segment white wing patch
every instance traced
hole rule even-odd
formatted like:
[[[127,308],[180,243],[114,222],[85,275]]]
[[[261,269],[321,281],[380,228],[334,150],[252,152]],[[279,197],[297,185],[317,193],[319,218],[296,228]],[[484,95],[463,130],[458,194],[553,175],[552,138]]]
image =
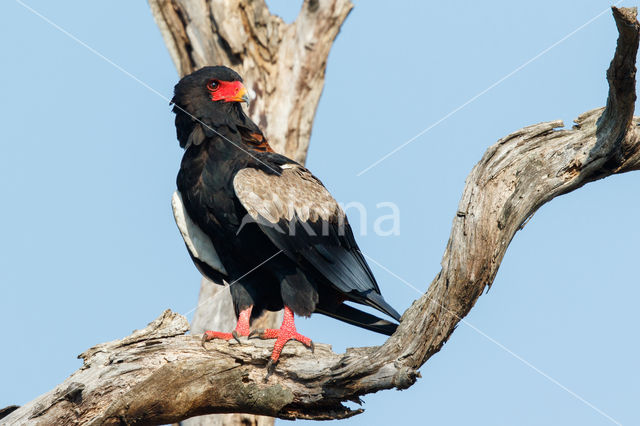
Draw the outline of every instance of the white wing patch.
[[[184,206],[181,195],[178,191],[174,191],[172,198],[172,207],[176,223],[185,242],[192,256],[207,264],[212,268],[226,275],[227,273],[215,249],[211,240],[191,219],[188,215]]]

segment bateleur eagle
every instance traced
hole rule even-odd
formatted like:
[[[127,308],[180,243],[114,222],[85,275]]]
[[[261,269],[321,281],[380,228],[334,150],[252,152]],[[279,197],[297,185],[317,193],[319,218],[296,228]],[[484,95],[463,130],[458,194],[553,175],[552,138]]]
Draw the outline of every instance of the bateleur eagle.
[[[203,275],[215,282],[229,284],[238,323],[233,333],[206,331],[203,339],[230,339],[245,336],[277,339],[269,364],[271,370],[286,342],[295,339],[312,348],[312,340],[296,332],[293,314],[305,316],[318,312],[366,329],[388,335],[395,331],[397,324],[361,311],[344,303],[348,301],[371,306],[398,321],[401,316],[382,297],[374,276],[358,247],[344,212],[320,181],[300,164],[272,150],[261,130],[243,111],[240,102],[249,100],[240,75],[222,65],[203,68],[181,79],[175,87],[173,99],[177,137],[181,146],[185,149],[172,202],[175,219],[193,261]],[[265,310],[277,311],[285,308],[282,328],[250,331],[250,322]]]

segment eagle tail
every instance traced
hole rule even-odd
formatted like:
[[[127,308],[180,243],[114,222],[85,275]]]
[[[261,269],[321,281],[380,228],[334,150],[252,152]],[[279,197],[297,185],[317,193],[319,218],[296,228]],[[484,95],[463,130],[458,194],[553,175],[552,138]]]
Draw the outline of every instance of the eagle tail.
[[[375,316],[359,310],[343,303],[341,303],[329,310],[316,307],[316,312],[326,315],[359,327],[390,336],[394,333],[397,327],[397,324],[384,320]]]
[[[360,300],[356,299],[357,302],[365,304],[375,308],[385,313],[393,318],[397,321],[400,321],[401,316],[392,306],[388,304],[380,294],[372,291],[370,291]]]

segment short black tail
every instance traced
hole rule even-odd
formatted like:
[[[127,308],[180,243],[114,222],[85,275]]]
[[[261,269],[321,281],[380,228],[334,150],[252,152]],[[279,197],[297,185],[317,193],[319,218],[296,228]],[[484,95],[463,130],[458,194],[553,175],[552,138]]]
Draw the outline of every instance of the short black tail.
[[[345,304],[341,303],[334,307],[331,307],[331,311],[316,307],[316,312],[329,316],[348,323],[354,325],[376,332],[387,335],[392,335],[395,331],[397,327],[397,324],[384,320]],[[399,319],[400,317],[394,309],[387,305],[396,315]]]

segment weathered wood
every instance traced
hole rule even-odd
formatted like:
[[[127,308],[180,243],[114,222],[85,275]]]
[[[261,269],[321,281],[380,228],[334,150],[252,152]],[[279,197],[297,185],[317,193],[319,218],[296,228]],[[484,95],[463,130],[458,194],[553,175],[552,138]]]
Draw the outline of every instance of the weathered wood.
[[[636,128],[640,119],[633,117],[635,98],[635,63],[640,25],[636,19],[636,9],[612,9],[620,35],[615,55],[607,74],[610,89],[606,107],[581,114],[572,129],[560,129],[562,121],[546,122],[524,128],[500,140],[490,148],[468,176],[442,262],[442,268],[425,294],[405,312],[397,332],[380,347],[348,349],[345,354],[334,354],[328,345],[317,344],[315,354],[296,342],[286,346],[275,373],[265,381],[265,366],[273,341],[251,341],[244,344],[210,341],[203,350],[197,337],[183,335],[188,326],[184,318],[168,311],[146,328],[122,340],[99,345],[83,353],[85,365],[55,389],[10,414],[4,420],[11,424],[19,424],[30,419],[45,424],[155,424],[171,422],[194,415],[218,412],[242,412],[287,418],[328,419],[344,418],[359,413],[342,405],[343,401],[358,401],[359,396],[385,389],[410,387],[419,375],[417,369],[442,347],[458,323],[469,311],[487,286],[491,285],[511,239],[536,210],[554,198],[609,175],[640,169],[640,142]]]
[[[149,0],[150,6],[179,74],[183,76],[205,65],[223,64],[233,68],[244,77],[246,85],[255,96],[248,111],[253,120],[260,125],[275,150],[303,163],[306,157],[313,121],[323,86],[327,59],[331,46],[352,6],[350,0],[305,0],[295,22],[287,24],[279,17],[272,15],[263,0],[216,1],[210,0]],[[220,286],[203,278],[197,307],[192,324],[192,333],[201,333],[206,329],[227,331],[235,327],[236,320],[231,304],[230,294]],[[207,425],[223,424],[228,426],[253,424],[267,426],[264,419],[252,419],[247,416],[233,419],[228,416],[224,419],[210,420]],[[282,320],[281,313],[266,313],[253,326],[260,328],[277,328]],[[185,422],[189,426],[203,425],[203,420]]]

